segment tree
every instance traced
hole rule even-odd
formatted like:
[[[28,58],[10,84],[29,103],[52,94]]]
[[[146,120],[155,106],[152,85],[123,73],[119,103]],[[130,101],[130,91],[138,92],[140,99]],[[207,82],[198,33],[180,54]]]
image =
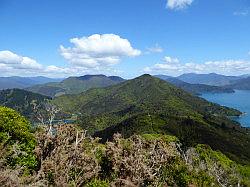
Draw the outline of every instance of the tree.
[[[38,104],[35,102],[33,102],[33,109],[36,117],[39,122],[43,125],[47,125],[49,126],[47,134],[53,135],[52,134],[53,123],[55,119],[57,114],[61,111],[61,109],[54,105],[49,102],[45,102],[45,103]]]

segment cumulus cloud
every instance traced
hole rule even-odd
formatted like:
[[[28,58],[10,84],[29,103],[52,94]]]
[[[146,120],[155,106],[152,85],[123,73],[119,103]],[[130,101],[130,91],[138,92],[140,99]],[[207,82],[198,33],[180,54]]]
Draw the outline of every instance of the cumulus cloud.
[[[95,34],[88,37],[76,38],[70,39],[70,41],[73,45],[73,47],[65,47],[61,45],[60,48],[61,55],[70,63],[75,66],[89,68],[95,68],[111,66],[116,64],[120,62],[121,58],[126,57],[133,57],[141,55],[141,51],[132,47],[130,42],[126,39],[124,39],[117,35],[111,34],[105,34],[101,35]]]
[[[177,58],[165,57],[162,63],[158,63],[150,67],[145,67],[143,71],[146,73],[159,74],[166,74],[168,75],[177,76],[184,73],[189,73],[193,72],[198,73],[215,73],[227,75],[238,75],[250,73],[250,63],[249,61],[239,60],[232,60],[212,61],[208,61],[203,63],[197,64],[199,63],[181,63]]]
[[[167,0],[167,8],[172,9],[178,10],[183,9],[189,6],[193,3],[194,0]]]
[[[154,53],[162,53],[163,52],[163,48],[160,46],[158,45],[160,44],[155,44],[154,46],[147,48],[147,53],[146,51],[147,54]]]

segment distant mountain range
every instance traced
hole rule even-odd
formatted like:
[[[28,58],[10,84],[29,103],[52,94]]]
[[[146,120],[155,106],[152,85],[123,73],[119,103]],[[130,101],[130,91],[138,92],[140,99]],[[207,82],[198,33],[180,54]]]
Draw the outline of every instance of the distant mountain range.
[[[168,82],[186,91],[196,95],[200,95],[204,93],[232,93],[235,91],[231,88],[228,88],[224,87],[214,86],[202,84],[191,84],[178,79],[178,78],[168,76],[164,75],[155,75],[155,77],[159,78]]]
[[[225,88],[235,89],[242,90],[250,90],[250,77],[246,77],[248,78],[238,79],[240,80],[231,81],[230,85],[226,85]]]
[[[78,123],[91,134],[100,137],[104,140],[111,139],[113,134],[117,132],[121,133],[124,137],[128,137],[134,134],[150,134],[155,133],[176,135],[184,144],[190,145],[200,143],[208,144],[216,150],[220,150],[235,160],[240,160],[244,162],[250,162],[250,151],[245,148],[250,146],[250,138],[246,131],[240,127],[237,123],[230,120],[225,116],[238,115],[242,114],[239,111],[212,103],[184,91],[167,82],[149,75],[144,75],[109,87],[92,89],[76,95],[65,95],[57,97],[52,101],[66,112],[78,114]]]
[[[216,86],[223,86],[228,85],[233,81],[241,79],[243,77],[232,76],[228,76],[216,74],[216,73],[205,74],[187,73],[189,74],[184,74],[177,77],[176,78],[185,82],[193,84],[202,84]]]
[[[120,77],[116,76],[95,75],[84,75],[86,76],[74,77],[70,77],[60,82],[54,83],[49,83],[38,85],[33,86],[26,89],[26,90],[52,97],[58,96],[66,94],[77,94],[92,88],[100,88],[110,86],[124,81],[124,79]]]
[[[24,88],[32,86],[38,84],[42,84],[50,82],[58,82],[63,80],[61,79],[55,79],[41,76],[35,77],[22,77],[14,76],[12,77],[0,77],[0,90],[6,89],[19,88]]]
[[[207,74],[199,74],[191,73],[187,74],[184,74],[175,78],[183,81],[187,83],[194,84],[202,84],[214,86],[219,86],[221,90],[226,89],[224,90],[230,89],[249,90],[250,90],[250,75],[234,76],[229,76],[221,75],[213,73]]]
[[[0,90],[16,88],[25,89],[32,92],[37,93],[51,97],[59,96],[66,94],[77,94],[85,91],[92,88],[100,88],[109,86],[117,84],[126,80],[122,78],[117,76],[93,75],[85,75],[78,77],[71,77],[64,79],[55,79],[44,77],[0,77]],[[178,87],[195,95],[199,95],[205,93],[230,93],[234,92],[234,89],[246,90],[250,90],[250,79],[248,75],[236,76],[229,76],[221,75],[213,73],[207,74],[202,74],[188,73],[177,77],[173,77],[165,75],[155,75],[155,76],[172,84]]]

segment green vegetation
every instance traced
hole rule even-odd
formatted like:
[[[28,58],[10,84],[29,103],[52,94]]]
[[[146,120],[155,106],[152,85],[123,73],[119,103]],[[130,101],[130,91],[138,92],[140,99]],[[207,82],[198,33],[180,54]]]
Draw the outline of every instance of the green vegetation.
[[[124,81],[125,80],[119,77],[113,76],[108,77],[104,75],[84,75],[86,76],[76,77],[70,77],[58,83],[49,83],[45,84],[37,85],[27,88],[28,91],[32,91],[33,92],[38,93],[52,97],[58,96],[66,94],[78,94],[87,90],[91,88],[98,88],[110,86]]]
[[[35,169],[37,165],[37,161],[33,151],[35,147],[35,140],[34,136],[31,132],[31,127],[29,122],[23,117],[19,114],[13,110],[5,107],[0,107],[0,147],[1,151],[0,158],[3,162],[0,164],[7,165],[13,167],[19,166],[24,168],[28,170]]]
[[[238,115],[242,114],[239,111],[208,102],[205,100],[194,96],[166,82],[148,75],[142,76],[107,88],[97,89],[92,89],[78,95],[67,95],[56,98],[53,102],[66,112],[78,114],[78,123],[91,134],[102,138],[103,141],[111,139],[114,133],[119,132],[125,137],[129,137],[135,134],[168,134],[176,136],[187,146],[194,146],[199,143],[209,145],[214,149],[220,150],[232,159],[242,163],[250,163],[250,149],[245,149],[250,146],[250,138],[248,130],[243,128],[238,124],[230,120],[225,116]]]
[[[49,98],[49,97],[34,93],[20,89],[6,89],[8,90],[4,90],[0,91],[0,106],[5,106],[13,109],[19,112],[26,117],[30,119],[32,119],[34,114],[32,102],[36,102],[37,104],[42,103],[51,98]]]

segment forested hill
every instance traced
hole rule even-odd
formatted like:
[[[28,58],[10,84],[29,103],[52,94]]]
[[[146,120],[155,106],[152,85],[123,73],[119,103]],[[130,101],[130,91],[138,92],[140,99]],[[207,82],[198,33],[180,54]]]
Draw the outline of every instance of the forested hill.
[[[20,89],[8,89],[6,90],[1,90],[0,93],[0,106],[5,106],[13,109],[19,112],[26,117],[30,119],[33,114],[33,107],[32,102],[37,102],[37,104],[45,102],[45,100],[47,100],[51,98],[49,97],[24,90]]]
[[[91,88],[100,88],[110,86],[124,81],[125,80],[120,77],[116,76],[94,75],[84,75],[86,76],[74,77],[70,77],[58,83],[49,83],[45,84],[37,85],[27,88],[28,91],[30,91],[52,97],[58,96],[66,94],[78,94]]]
[[[109,140],[115,132],[120,132],[126,137],[136,134],[151,133],[172,134],[178,136],[184,143],[189,144],[203,143],[208,144],[213,148],[221,150],[233,159],[243,162],[250,162],[250,150],[245,150],[245,147],[250,147],[250,138],[245,129],[242,129],[239,125],[225,117],[227,115],[239,115],[242,113],[233,109],[222,107],[190,94],[164,81],[149,75],[144,75],[137,78],[110,87],[99,89],[92,89],[78,95],[66,95],[57,98],[53,101],[67,112],[80,113],[79,122],[89,133],[95,133],[95,135]]]

